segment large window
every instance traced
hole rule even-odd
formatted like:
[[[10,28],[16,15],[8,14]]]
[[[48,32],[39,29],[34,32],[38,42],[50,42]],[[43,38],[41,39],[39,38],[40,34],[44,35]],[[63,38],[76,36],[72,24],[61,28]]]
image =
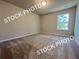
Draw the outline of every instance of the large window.
[[[69,17],[69,14],[61,14],[63,15],[58,15],[57,18],[57,30],[68,30]]]

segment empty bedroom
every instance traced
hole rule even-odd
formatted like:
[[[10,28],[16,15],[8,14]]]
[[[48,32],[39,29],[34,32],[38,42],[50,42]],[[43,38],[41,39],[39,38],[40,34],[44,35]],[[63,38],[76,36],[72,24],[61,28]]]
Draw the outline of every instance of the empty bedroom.
[[[77,0],[0,0],[0,59],[79,59],[79,1]]]

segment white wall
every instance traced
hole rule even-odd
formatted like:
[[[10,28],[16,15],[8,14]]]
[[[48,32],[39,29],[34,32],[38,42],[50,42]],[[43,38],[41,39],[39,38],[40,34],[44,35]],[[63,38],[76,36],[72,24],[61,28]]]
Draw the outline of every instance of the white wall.
[[[76,17],[75,28],[75,33],[76,41],[79,45],[79,0],[78,1],[78,3],[76,13]]]
[[[40,30],[40,19],[38,15],[32,13],[26,14],[26,15],[14,20],[14,21],[11,22],[6,24],[3,22],[3,19],[7,17],[8,16],[10,16],[14,14],[20,12],[18,11],[23,11],[23,9],[15,6],[6,2],[0,1],[0,41],[4,41],[7,40],[14,38],[25,36],[29,35],[30,34],[35,34],[40,32],[39,28]]]
[[[74,27],[75,23],[74,25],[75,21],[76,8],[71,8],[66,10],[65,10],[57,12],[56,12],[49,14],[41,16],[41,32],[44,33],[58,35],[67,35],[74,34]],[[70,16],[69,21],[69,30],[67,31],[61,30],[57,30],[57,15],[64,14],[66,13],[67,13],[71,14],[68,16]]]

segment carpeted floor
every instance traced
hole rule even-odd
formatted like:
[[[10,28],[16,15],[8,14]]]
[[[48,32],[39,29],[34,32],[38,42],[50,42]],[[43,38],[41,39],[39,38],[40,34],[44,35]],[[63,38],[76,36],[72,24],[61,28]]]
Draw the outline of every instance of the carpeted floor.
[[[18,39],[13,40],[1,43],[0,44],[0,53],[1,51],[0,55],[0,59],[74,59],[79,59],[79,58],[78,58],[79,54],[77,51],[79,50],[78,46],[79,47],[74,40],[70,42],[68,42],[68,43],[61,46],[59,46],[51,50],[46,52],[47,53],[43,53],[39,55],[35,54],[37,53],[35,52],[41,48],[45,47],[50,44],[54,41],[65,39],[67,37],[62,37],[53,35],[49,35],[37,34],[38,35],[34,35],[26,37],[25,37]]]

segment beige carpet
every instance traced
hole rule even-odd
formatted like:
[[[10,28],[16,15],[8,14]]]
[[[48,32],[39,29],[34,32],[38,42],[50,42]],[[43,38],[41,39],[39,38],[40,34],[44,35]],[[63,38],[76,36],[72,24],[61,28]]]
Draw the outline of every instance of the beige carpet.
[[[77,59],[74,52],[72,46],[71,48],[71,43],[69,41],[67,44],[54,48],[56,49],[52,49],[52,50],[47,52],[40,55],[38,59]],[[51,35],[40,35],[42,34],[33,36],[25,37],[24,39],[25,41],[33,46],[37,49],[43,48],[44,47],[48,45],[54,41],[56,40],[60,40],[65,38],[67,37],[63,37]],[[30,59],[33,59],[34,55],[32,56],[33,53],[32,53],[29,58]],[[36,56],[36,55],[35,54],[35,56]],[[33,58],[31,58],[31,57],[32,57]]]
[[[22,38],[14,40],[1,43],[0,44],[0,53],[1,51],[0,55],[0,59],[78,59],[76,56],[71,44],[71,42],[68,42],[68,43],[61,46],[59,46],[51,50],[46,52],[39,55],[35,54],[37,53],[35,52],[41,48],[48,46],[48,45],[53,43],[53,41],[61,40],[66,38],[67,37],[62,37],[53,35],[49,35],[37,34],[38,35],[34,35]]]

